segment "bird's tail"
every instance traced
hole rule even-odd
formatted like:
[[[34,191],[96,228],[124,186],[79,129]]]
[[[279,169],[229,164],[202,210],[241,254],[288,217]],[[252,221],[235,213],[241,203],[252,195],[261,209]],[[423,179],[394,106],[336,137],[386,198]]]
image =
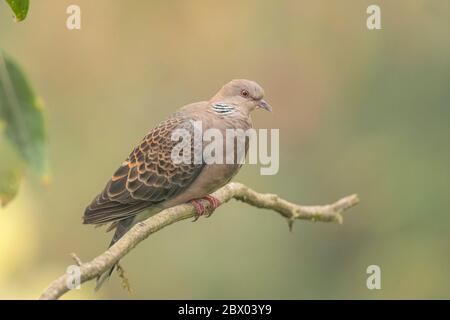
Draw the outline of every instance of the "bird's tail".
[[[115,244],[133,225],[134,217],[130,217],[125,219],[118,222],[117,225],[115,233],[108,248]],[[118,262],[114,265],[107,271],[101,275],[97,277],[95,291],[98,291],[106,280],[108,280],[111,275],[115,269],[117,265]]]

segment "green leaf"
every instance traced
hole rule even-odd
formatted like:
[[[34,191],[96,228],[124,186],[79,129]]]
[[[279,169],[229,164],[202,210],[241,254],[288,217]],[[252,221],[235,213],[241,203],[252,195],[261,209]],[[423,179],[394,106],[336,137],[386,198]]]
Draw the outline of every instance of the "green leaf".
[[[6,206],[17,194],[24,171],[24,162],[17,153],[8,142],[6,139],[0,139],[0,152],[1,156],[0,161],[0,207]]]
[[[43,182],[47,183],[49,179],[49,171],[44,117],[42,100],[35,95],[24,74],[16,63],[8,56],[0,51],[0,119],[4,125],[3,134],[8,140],[19,155],[30,168],[42,178]],[[17,175],[11,174],[10,177],[16,177]]]
[[[29,7],[29,0],[6,0],[6,1],[9,5],[14,13],[17,21],[21,21],[25,19],[27,15]]]

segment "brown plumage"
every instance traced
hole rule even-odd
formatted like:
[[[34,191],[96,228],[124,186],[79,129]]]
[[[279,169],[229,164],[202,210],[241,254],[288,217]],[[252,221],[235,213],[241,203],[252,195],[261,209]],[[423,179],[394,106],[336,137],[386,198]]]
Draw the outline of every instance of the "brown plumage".
[[[191,134],[191,158],[194,159],[195,143],[206,144],[202,141],[194,141],[194,130],[193,121],[201,121],[203,130],[214,128],[220,130],[225,137],[225,129],[241,129],[246,130],[252,127],[250,112],[257,108],[262,108],[270,111],[271,107],[263,100],[264,92],[262,88],[253,81],[245,80],[233,80],[224,86],[214,97],[207,101],[190,104],[182,108],[149,132],[112,176],[101,193],[96,197],[86,209],[82,223],[100,225],[111,223],[109,229],[117,228],[110,245],[113,244],[137,222],[163,209],[187,202],[204,197],[226,184],[238,171],[242,164],[209,164],[196,162],[175,164],[171,158],[172,149],[179,141],[172,141],[172,132],[177,129],[183,129]],[[98,288],[114,269],[114,267],[98,281]]]
[[[86,209],[84,217],[84,224],[102,224],[121,220],[133,216],[138,212],[153,205],[160,203],[177,195],[190,185],[201,171],[203,164],[186,164],[182,163],[178,165],[173,164],[170,157],[172,148],[179,142],[171,140],[171,132],[176,129],[183,128],[192,132],[192,126],[187,117],[180,115],[175,115],[160,124],[149,132],[114,174],[104,189],[102,193],[98,195]]]

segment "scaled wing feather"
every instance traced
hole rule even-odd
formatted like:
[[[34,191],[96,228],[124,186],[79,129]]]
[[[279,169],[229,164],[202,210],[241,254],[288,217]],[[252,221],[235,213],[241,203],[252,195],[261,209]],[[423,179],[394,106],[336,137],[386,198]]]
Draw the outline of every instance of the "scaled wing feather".
[[[101,224],[125,219],[147,208],[176,196],[188,188],[201,172],[203,164],[195,164],[195,162],[175,164],[171,158],[172,149],[179,141],[172,141],[172,132],[176,129],[185,129],[191,135],[191,154],[193,160],[194,150],[194,143],[193,126],[189,118],[178,115],[175,115],[151,130],[118,169],[107,184],[102,193],[98,195],[86,209],[84,216],[84,224]]]

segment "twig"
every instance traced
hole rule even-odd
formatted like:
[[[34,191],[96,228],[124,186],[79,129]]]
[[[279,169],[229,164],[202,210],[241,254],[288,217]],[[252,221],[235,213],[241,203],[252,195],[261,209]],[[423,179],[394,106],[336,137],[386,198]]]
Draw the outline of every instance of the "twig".
[[[313,221],[332,222],[342,223],[342,212],[356,205],[359,201],[357,195],[353,195],[345,197],[330,205],[318,206],[301,206],[287,201],[274,194],[262,194],[255,191],[240,183],[231,182],[211,195],[216,198],[223,204],[234,198],[256,207],[274,210],[287,219],[291,230],[293,222],[297,219]],[[170,208],[166,209],[142,222],[137,224],[125,234],[122,238],[106,251],[89,262],[83,263],[79,266],[80,270],[80,284],[95,278],[107,270],[134,248],[139,243],[150,235],[173,223],[194,217],[196,214],[194,207],[189,204],[183,204]],[[63,274],[49,285],[38,299],[57,299],[70,290],[66,284],[68,279],[69,274]]]
[[[72,258],[78,266],[81,266],[82,265],[82,261],[81,260],[76,254],[77,253],[72,253],[70,254]]]

